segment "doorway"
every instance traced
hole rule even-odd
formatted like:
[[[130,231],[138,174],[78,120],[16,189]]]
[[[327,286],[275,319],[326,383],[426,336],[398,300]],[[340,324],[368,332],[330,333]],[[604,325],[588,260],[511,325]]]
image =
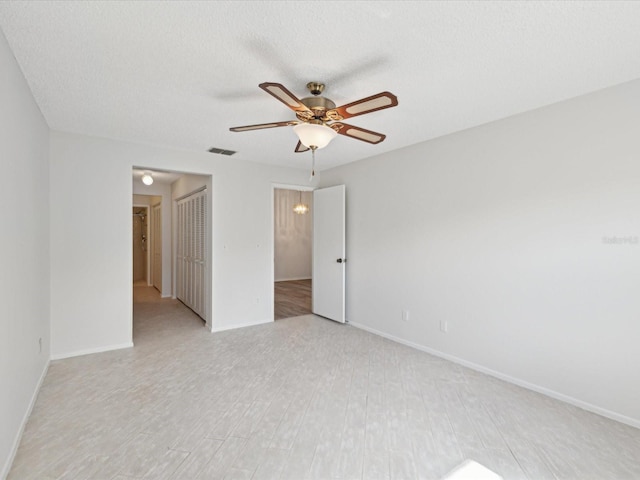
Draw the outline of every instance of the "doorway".
[[[276,320],[310,314],[312,306],[312,229],[313,193],[309,188],[288,186],[274,188],[274,319]]]
[[[134,286],[145,286],[149,284],[149,263],[148,258],[149,232],[148,211],[147,207],[139,207],[133,207],[132,213],[133,229],[132,243],[133,255],[133,269],[132,273]]]
[[[132,237],[133,245],[133,287],[154,287],[162,294],[162,226],[161,218],[162,206],[162,196],[133,194],[133,233]]]
[[[132,171],[133,206],[146,208],[147,248],[146,282],[134,282],[132,300],[132,319],[134,335],[139,341],[141,332],[136,323],[148,313],[141,305],[170,310],[177,304],[189,307],[205,325],[211,331],[211,237],[209,229],[211,222],[211,196],[206,193],[211,191],[212,175],[201,175],[184,172],[159,170],[147,167],[142,168],[134,167]],[[197,201],[186,201],[189,196]],[[133,235],[137,237],[134,226]],[[187,222],[190,218],[196,222]]]

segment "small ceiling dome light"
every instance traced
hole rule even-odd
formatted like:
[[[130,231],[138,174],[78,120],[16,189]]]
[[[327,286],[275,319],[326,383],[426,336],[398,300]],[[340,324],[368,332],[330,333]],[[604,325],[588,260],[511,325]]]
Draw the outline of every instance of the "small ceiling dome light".
[[[293,210],[296,214],[303,215],[309,212],[309,206],[303,203],[302,204],[301,195],[302,191],[299,191],[299,201],[293,208]]]
[[[142,182],[146,185],[148,186],[153,184],[154,181],[152,176],[151,172],[144,172],[143,176],[142,177]]]
[[[294,131],[303,145],[314,150],[326,147],[337,134],[336,131],[320,122],[321,123],[301,123],[293,127]]]

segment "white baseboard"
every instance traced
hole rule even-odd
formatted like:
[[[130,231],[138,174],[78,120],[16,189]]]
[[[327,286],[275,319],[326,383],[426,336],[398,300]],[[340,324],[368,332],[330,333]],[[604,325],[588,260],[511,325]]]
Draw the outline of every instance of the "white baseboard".
[[[305,276],[304,277],[300,277],[282,278],[276,279],[273,281],[278,282],[290,281],[307,280],[311,280],[311,277]]]
[[[549,389],[511,376],[483,366],[434,349],[412,342],[400,338],[356,322],[349,322],[349,325],[375,334],[396,342],[447,360],[516,385],[564,402],[602,416],[636,428],[640,428],[640,419],[635,419],[600,407]]]
[[[32,396],[27,410],[24,415],[18,431],[16,435],[8,458],[0,473],[0,478],[5,479],[8,475],[18,450],[25,427],[31,414],[39,393],[40,389],[48,371],[50,361],[47,361]]]
[[[51,360],[57,360],[74,357],[90,354],[99,353],[133,347],[133,342],[128,342],[128,343],[99,347],[91,349],[81,350],[73,352],[51,355]]]
[[[210,332],[215,333],[241,328],[253,326],[260,325],[268,323],[272,323],[274,321],[271,319],[267,319],[265,320],[261,320],[237,325],[229,326],[218,328],[212,328]]]

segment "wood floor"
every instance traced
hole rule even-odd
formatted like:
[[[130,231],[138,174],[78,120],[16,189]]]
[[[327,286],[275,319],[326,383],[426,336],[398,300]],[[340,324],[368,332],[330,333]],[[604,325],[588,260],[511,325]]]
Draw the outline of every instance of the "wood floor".
[[[149,479],[437,479],[469,457],[509,479],[640,479],[640,431],[346,325],[342,325],[311,315],[213,334],[206,330],[198,317],[177,301],[161,298],[154,288],[138,287],[135,296],[134,348],[85,356],[52,362],[19,448],[9,479],[30,480],[75,479],[114,480]]]
[[[311,279],[307,280],[287,281],[275,282],[274,292],[275,302],[274,315],[276,320],[310,314],[312,306],[311,299]]]

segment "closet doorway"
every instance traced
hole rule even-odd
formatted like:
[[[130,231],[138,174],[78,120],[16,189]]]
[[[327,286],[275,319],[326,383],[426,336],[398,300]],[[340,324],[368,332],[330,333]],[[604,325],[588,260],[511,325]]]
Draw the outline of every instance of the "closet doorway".
[[[312,306],[312,233],[313,192],[307,187],[274,187],[274,320],[310,314]]]
[[[177,237],[176,278],[176,297],[190,308],[206,322],[207,316],[208,293],[207,270],[207,203],[207,189],[204,188],[180,198],[176,201],[177,211],[176,233]]]

